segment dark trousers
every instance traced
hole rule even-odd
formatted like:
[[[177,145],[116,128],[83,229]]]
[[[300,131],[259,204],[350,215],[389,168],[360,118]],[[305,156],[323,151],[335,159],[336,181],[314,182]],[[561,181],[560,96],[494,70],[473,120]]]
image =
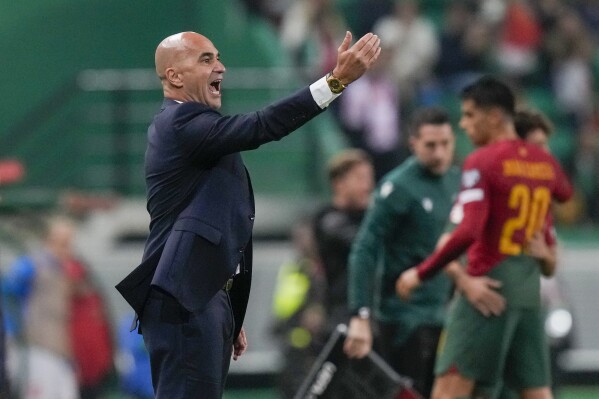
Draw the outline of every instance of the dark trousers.
[[[231,358],[233,341],[234,321],[229,295],[226,291],[220,290],[212,299],[205,308],[198,312],[187,312],[172,296],[153,288],[141,318],[141,329],[146,347],[150,355],[153,388],[157,399],[188,399],[193,398],[218,399],[222,397]]]
[[[392,368],[398,373],[413,379],[414,384],[414,388],[426,398],[430,397],[434,380],[434,369],[437,346],[442,328],[437,326],[420,326],[411,334],[407,341],[400,346],[394,343],[394,339],[400,326],[395,324],[379,323],[380,331],[380,347],[383,348],[382,355]]]

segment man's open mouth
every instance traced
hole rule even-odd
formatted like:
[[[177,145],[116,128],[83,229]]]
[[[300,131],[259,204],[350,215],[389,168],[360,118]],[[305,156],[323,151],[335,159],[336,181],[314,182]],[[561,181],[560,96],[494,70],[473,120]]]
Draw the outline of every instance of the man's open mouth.
[[[210,85],[209,85],[211,93],[218,94],[220,94],[220,88],[222,80],[223,79],[218,79],[210,83]]]

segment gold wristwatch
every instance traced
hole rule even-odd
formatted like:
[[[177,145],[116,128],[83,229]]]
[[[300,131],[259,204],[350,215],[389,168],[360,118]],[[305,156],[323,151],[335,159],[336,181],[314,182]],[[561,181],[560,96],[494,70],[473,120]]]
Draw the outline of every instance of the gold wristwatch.
[[[330,89],[333,94],[338,94],[342,92],[346,87],[338,78],[334,76],[332,71],[327,74],[326,79],[328,85]]]

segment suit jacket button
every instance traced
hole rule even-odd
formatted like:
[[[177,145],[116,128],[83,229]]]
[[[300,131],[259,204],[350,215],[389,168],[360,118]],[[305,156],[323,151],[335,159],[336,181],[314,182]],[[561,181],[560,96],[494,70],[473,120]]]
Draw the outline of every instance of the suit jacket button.
[[[252,215],[249,215],[249,219],[252,221],[256,220],[255,219],[255,215],[254,214],[250,214]]]
[[[241,253],[245,251],[245,248],[243,247],[239,249],[240,254]]]

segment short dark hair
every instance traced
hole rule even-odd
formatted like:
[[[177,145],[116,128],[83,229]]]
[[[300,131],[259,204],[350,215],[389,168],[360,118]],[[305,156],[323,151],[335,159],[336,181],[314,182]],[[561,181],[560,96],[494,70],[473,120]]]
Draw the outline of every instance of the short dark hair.
[[[485,108],[494,107],[498,107],[504,111],[509,116],[513,117],[515,113],[515,97],[511,88],[506,84],[491,76],[484,76],[473,83],[467,86],[461,91],[461,100],[471,100],[479,107]]]
[[[515,114],[514,121],[515,128],[519,138],[526,139],[529,133],[536,129],[541,129],[548,138],[553,132],[553,125],[545,115],[538,111],[532,110],[520,110]]]
[[[428,124],[437,125],[450,124],[450,119],[449,115],[447,111],[440,107],[434,106],[426,107],[416,110],[412,116],[410,125],[409,130],[410,136],[416,137],[419,135],[419,131],[422,126]]]
[[[358,149],[352,149],[354,148],[345,150],[331,158],[328,163],[328,174],[330,182],[334,182],[343,177],[357,165],[365,163],[368,164],[372,164],[371,158],[365,151]]]

